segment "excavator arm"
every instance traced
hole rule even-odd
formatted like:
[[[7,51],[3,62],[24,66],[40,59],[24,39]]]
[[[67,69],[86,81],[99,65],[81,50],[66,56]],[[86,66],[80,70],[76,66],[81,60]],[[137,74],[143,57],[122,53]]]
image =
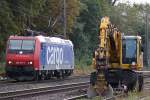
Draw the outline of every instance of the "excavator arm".
[[[103,17],[101,20],[99,28],[99,42],[98,49],[97,47],[93,54],[93,58],[92,63],[95,70],[96,68],[96,72],[91,73],[91,77],[90,79],[91,85],[89,89],[88,90],[88,96],[90,97],[96,94],[99,95],[104,95],[105,93],[105,96],[111,96],[113,95],[113,91],[111,87],[108,83],[106,77],[105,73],[106,75],[105,68],[106,70],[109,65],[110,53],[110,47],[109,47],[110,45],[112,49],[111,52],[112,50],[115,56],[116,52],[116,48],[117,50],[116,45],[118,44],[115,44],[116,40],[115,42],[116,35],[113,34],[117,34],[117,29],[112,25],[111,24],[109,20],[109,17]]]
[[[119,62],[120,53],[116,53],[120,51],[120,46],[121,34],[115,26],[110,23],[109,19],[110,18],[106,16],[102,18],[100,23],[99,30],[99,45],[94,52],[93,61],[92,59],[93,68],[97,70],[98,69],[105,67],[105,68],[109,66],[110,66],[111,63]],[[115,58],[117,59],[114,59]]]

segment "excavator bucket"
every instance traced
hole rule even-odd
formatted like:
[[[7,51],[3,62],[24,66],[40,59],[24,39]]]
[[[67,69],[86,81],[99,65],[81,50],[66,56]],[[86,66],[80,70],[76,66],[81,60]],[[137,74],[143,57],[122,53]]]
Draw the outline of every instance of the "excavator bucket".
[[[105,92],[104,90],[104,93],[102,95],[103,98],[112,98],[114,93],[113,89],[110,84]]]
[[[87,97],[90,98],[97,96],[97,94],[96,90],[94,86],[95,86],[95,83],[97,79],[96,80],[97,76],[97,73],[96,72],[92,72],[90,76],[90,84],[87,90]]]
[[[104,78],[104,74],[102,73],[93,72],[92,74],[91,72],[90,81],[90,85],[87,91],[87,96],[88,98],[92,98],[96,96],[100,96],[100,98],[106,98],[114,96],[113,95],[113,90],[111,86],[106,84],[106,82]]]
[[[87,90],[87,96],[88,98],[92,98],[98,95],[95,88],[93,87],[95,86],[90,85]]]
[[[113,96],[113,92],[114,94],[113,89],[110,85],[109,85],[107,89],[102,93],[97,93],[96,89],[95,89],[91,84],[87,90],[87,96],[88,98],[92,98],[98,96],[100,96],[100,98],[112,98]]]

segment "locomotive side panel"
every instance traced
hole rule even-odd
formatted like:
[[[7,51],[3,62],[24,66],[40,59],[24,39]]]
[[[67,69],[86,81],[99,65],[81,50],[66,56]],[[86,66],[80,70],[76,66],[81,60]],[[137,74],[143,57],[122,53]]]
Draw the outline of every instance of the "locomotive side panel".
[[[45,43],[41,43],[40,59],[40,70],[52,70],[67,69],[74,69],[74,59],[73,46],[66,44],[61,44]]]
[[[34,47],[35,45],[34,56],[34,62],[33,60],[34,67],[33,65],[34,69],[35,70],[39,70],[40,62],[39,64],[40,58],[39,60],[40,52],[40,41],[39,40],[35,38],[35,43]]]

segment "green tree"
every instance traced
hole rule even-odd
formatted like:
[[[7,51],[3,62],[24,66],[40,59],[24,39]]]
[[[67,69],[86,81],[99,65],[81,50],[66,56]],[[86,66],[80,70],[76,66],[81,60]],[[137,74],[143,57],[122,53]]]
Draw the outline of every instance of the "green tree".
[[[50,34],[51,32],[51,34],[55,33],[62,34],[63,32],[64,19],[63,12],[64,7],[63,4],[63,0],[47,0],[44,5],[43,8],[39,14],[39,15],[34,18],[34,20],[35,28],[38,29],[45,31],[46,31]],[[79,14],[79,4],[80,4],[79,0],[66,0],[66,12],[67,26],[66,24],[67,28],[67,33],[71,33],[72,32],[72,28],[74,24],[74,22],[76,19],[76,18]]]
[[[99,40],[98,39],[99,34],[98,29],[99,31],[99,25],[101,17],[104,16],[109,15],[109,13],[111,10],[111,5],[107,1],[103,0],[85,0],[81,0],[80,7],[80,14],[78,18],[77,19],[76,23],[74,25],[73,34],[70,35],[72,41],[73,41],[75,49],[76,58],[80,61],[82,59],[84,59],[84,63],[87,64],[89,64],[91,61],[92,53],[94,49],[98,44]]]
[[[8,7],[8,3],[6,1],[2,0],[0,2],[0,9],[1,7],[0,12],[0,20],[1,18],[0,23],[0,51],[1,55],[3,50],[4,50],[6,43],[6,39],[7,41],[8,36],[17,30],[18,30],[17,25],[16,27],[14,20],[13,22],[13,17],[14,17],[12,13],[10,8]]]

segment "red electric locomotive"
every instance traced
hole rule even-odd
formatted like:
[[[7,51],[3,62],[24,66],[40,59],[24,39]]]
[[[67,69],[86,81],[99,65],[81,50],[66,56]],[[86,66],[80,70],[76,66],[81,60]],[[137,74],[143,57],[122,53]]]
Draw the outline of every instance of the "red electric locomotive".
[[[57,78],[68,76],[73,72],[74,66],[74,58],[73,45],[71,41],[55,37],[35,36],[10,36],[7,43],[6,56],[6,68],[5,66],[7,76],[16,80],[34,80],[44,79],[52,77],[59,77]]]

